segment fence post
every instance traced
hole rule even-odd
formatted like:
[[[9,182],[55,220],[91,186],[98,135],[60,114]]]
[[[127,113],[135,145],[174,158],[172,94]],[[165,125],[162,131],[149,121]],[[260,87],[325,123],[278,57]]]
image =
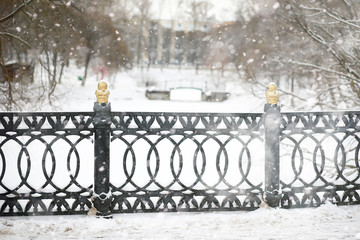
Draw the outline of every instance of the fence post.
[[[267,102],[264,108],[265,113],[264,116],[265,138],[265,183],[264,200],[267,205],[271,207],[278,207],[281,197],[280,185],[279,168],[279,154],[280,132],[281,115],[280,111],[280,107],[278,101],[279,94],[275,83],[270,83],[267,90],[266,95]]]
[[[94,113],[93,123],[95,130],[94,157],[95,155],[94,170],[94,183],[93,204],[97,211],[95,216],[106,218],[112,218],[110,207],[112,199],[111,190],[109,186],[109,166],[110,144],[110,136],[111,114],[111,106],[108,100],[109,93],[106,82],[100,81],[98,84],[98,88],[96,91],[97,102],[94,103]]]

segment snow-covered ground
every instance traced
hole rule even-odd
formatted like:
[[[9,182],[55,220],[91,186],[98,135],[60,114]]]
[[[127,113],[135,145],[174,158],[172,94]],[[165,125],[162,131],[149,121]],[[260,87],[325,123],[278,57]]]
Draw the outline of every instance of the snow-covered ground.
[[[136,214],[116,214],[112,220],[97,219],[91,216],[54,216],[20,217],[6,217],[0,219],[0,239],[8,240],[15,239],[153,239],[302,239],[360,239],[360,206],[349,206],[337,207],[329,203],[318,208],[284,210],[286,209],[260,209],[253,212],[220,212],[198,213],[158,213]],[[265,89],[260,90],[260,94],[257,98],[251,94],[249,85],[239,80],[236,75],[227,73],[222,77],[217,73],[201,72],[197,76],[193,70],[185,70],[169,69],[162,71],[158,69],[143,71],[136,70],[117,74],[114,79],[108,79],[110,90],[110,100],[113,111],[156,111],[179,112],[262,112],[265,99]],[[88,80],[85,87],[80,87],[80,82],[75,79],[82,74],[74,70],[65,74],[64,83],[58,86],[58,100],[53,108],[45,104],[36,110],[47,111],[55,110],[62,111],[91,111],[95,100],[96,78],[92,75]],[[159,89],[169,88],[171,84],[186,87],[200,87],[231,92],[231,98],[223,103],[191,102],[175,101],[151,101],[145,98],[145,84],[146,80]],[[30,107],[23,110],[34,111]],[[223,84],[224,77],[228,83]]]
[[[284,239],[319,240],[342,239],[353,240],[360,239],[360,206],[351,206],[337,207],[333,205],[327,204],[315,209],[294,209],[290,210],[278,209],[260,209],[253,212],[227,212],[205,213],[161,213],[115,214],[113,219],[108,220],[87,216],[55,216],[33,217],[12,217],[0,219],[0,239],[9,240],[38,239],[108,239],[152,239],[156,240],[167,239],[216,239],[225,240],[236,239],[267,240]]]
[[[109,84],[110,95],[109,99],[113,111],[178,112],[262,112],[265,99],[265,89],[260,89],[260,96],[253,96],[249,85],[240,80],[237,74],[233,72],[225,72],[223,77],[220,72],[200,71],[197,75],[194,69],[166,69],[154,68],[149,70],[145,69],[142,71],[138,69],[125,72],[120,72],[106,79]],[[56,101],[53,106],[43,104],[36,109],[38,111],[92,111],[93,102],[96,101],[95,94],[97,83],[95,75],[90,75],[84,87],[80,87],[81,83],[76,79],[83,74],[82,70],[74,69],[66,73],[62,84],[57,85]],[[189,87],[200,88],[204,91],[224,91],[232,93],[230,99],[223,102],[175,101],[149,100],[145,97],[146,85],[148,81],[148,90],[167,90],[177,87]],[[32,112],[32,108],[30,105],[27,109]]]

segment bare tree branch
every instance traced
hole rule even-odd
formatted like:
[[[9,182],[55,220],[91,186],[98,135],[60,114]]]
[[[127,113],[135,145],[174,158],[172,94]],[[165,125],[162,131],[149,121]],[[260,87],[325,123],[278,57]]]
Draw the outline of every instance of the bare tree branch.
[[[301,97],[293,93],[280,88],[278,88],[278,91],[283,93],[294,97],[302,101],[308,101],[308,99]],[[255,84],[257,84],[265,88],[267,87],[267,85],[256,80],[252,82]]]
[[[360,26],[353,23],[352,22],[342,18],[338,16],[337,16],[331,12],[327,11],[325,11],[325,14],[331,18],[338,21],[350,26],[351,26],[358,29],[359,30],[360,30]]]
[[[19,6],[12,12],[6,16],[2,18],[0,18],[0,23],[4,22],[10,19],[15,16],[18,12],[28,4],[34,0],[27,0],[27,1],[23,3]]]
[[[26,45],[28,48],[31,48],[30,44],[18,36],[15,35],[7,32],[0,32],[0,35],[10,37],[19,41]]]
[[[301,66],[309,67],[323,71],[330,73],[336,74],[343,77],[348,78],[355,81],[360,82],[360,80],[351,76],[352,75],[345,74],[342,72],[337,71],[329,69],[324,67],[318,66],[314,64],[307,63],[295,61],[290,60],[289,63],[295,64]]]

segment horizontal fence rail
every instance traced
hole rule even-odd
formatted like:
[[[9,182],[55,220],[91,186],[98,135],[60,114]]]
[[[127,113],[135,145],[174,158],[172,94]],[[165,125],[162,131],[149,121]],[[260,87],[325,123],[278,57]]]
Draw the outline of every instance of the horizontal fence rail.
[[[107,204],[111,213],[124,212],[237,210],[250,210],[258,208],[268,190],[264,186],[266,159],[264,114],[216,113],[156,113],[110,112],[109,119],[93,112],[65,113],[0,113],[0,215],[5,216],[13,215],[70,214],[86,213],[99,198],[98,205]],[[360,111],[343,112],[315,112],[281,113],[279,125],[280,167],[278,200],[283,208],[317,206],[326,201],[338,204],[360,204],[360,169],[359,165],[360,133]],[[99,141],[104,141],[102,133],[107,134],[107,128],[109,133],[109,164],[101,165],[102,150],[95,150]],[[101,186],[104,182],[108,184],[109,191]]]

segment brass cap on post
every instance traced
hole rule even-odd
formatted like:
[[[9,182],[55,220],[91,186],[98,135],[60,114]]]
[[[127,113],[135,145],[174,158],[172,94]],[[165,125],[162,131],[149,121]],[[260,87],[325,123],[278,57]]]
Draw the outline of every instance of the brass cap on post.
[[[98,88],[95,93],[97,100],[97,101],[99,104],[106,103],[107,105],[108,101],[108,98],[110,93],[107,89],[107,83],[104,81],[100,81],[97,88]]]
[[[278,102],[279,94],[277,90],[277,86],[274,82],[270,82],[267,88],[266,94],[267,103],[271,105],[278,104]]]

